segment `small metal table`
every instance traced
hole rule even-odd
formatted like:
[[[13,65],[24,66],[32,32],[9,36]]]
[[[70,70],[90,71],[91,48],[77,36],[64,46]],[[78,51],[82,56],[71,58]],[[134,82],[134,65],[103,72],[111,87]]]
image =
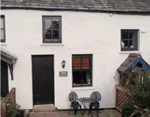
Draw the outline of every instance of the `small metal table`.
[[[90,103],[95,102],[95,100],[91,98],[85,97],[81,97],[83,98],[79,98],[78,101],[82,103],[84,105],[86,103]]]
[[[81,97],[83,98],[79,98],[78,101],[81,102],[84,107],[84,111],[83,111],[82,115],[84,115],[86,107],[85,108],[86,104],[86,103],[91,104],[91,103],[95,103],[95,100],[91,98],[85,97]],[[93,116],[91,112],[89,107],[89,113],[87,114],[90,114],[90,112],[92,116]],[[99,103],[99,102],[98,101],[98,103]]]

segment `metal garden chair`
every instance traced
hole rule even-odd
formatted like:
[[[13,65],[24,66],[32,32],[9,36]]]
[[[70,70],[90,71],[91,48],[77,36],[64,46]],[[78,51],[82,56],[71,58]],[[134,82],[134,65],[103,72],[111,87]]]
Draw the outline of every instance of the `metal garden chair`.
[[[90,113],[93,117],[91,110],[92,111],[93,106],[95,108],[97,113],[97,117],[98,117],[99,109],[100,105],[99,102],[101,99],[101,95],[98,91],[94,91],[90,96],[90,98],[94,100],[94,102],[91,102],[89,106],[89,111],[88,116]]]
[[[77,99],[78,101],[78,96],[75,92],[71,92],[69,95],[69,101],[71,101],[70,110],[72,107],[74,111],[74,115],[76,115],[79,107],[80,107],[80,111],[82,114],[81,110],[81,106],[78,102]],[[71,112],[67,113],[70,114],[70,113]]]

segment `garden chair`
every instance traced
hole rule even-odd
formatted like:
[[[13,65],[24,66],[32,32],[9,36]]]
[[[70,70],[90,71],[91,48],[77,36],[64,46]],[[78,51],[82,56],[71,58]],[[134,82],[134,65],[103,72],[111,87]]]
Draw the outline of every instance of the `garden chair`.
[[[89,106],[89,111],[88,116],[90,113],[93,117],[91,110],[92,111],[93,106],[95,108],[97,113],[97,117],[98,117],[99,109],[100,106],[99,101],[101,101],[101,95],[98,91],[94,91],[90,96],[90,99],[91,97],[94,101],[95,102],[91,102]]]
[[[76,115],[79,107],[80,107],[80,112],[81,110],[81,106],[78,102],[77,99],[78,101],[78,96],[75,92],[71,92],[69,95],[69,101],[71,101],[70,110],[72,107],[74,111],[74,115]],[[70,114],[70,113],[71,112],[67,113]]]

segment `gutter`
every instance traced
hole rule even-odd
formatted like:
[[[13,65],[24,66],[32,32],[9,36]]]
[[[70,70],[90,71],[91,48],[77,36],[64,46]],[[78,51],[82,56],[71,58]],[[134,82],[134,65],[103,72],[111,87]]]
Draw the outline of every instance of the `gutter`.
[[[77,8],[79,9],[71,8],[67,8],[63,7],[59,8],[53,7],[45,7],[33,6],[35,7],[31,6],[21,6],[13,5],[15,6],[11,5],[7,5],[5,6],[1,6],[2,11],[3,10],[9,10],[7,9],[15,10],[19,10],[17,9],[24,10],[37,10],[52,11],[66,11],[70,12],[68,11],[83,12],[91,12],[100,13],[98,12],[105,13],[109,13],[124,14],[139,15],[150,15],[150,11],[146,11],[138,10],[134,11],[136,10],[128,11],[130,10],[121,10],[123,11],[119,10],[115,9],[116,10],[112,9],[108,9],[98,10],[93,10],[89,8]]]

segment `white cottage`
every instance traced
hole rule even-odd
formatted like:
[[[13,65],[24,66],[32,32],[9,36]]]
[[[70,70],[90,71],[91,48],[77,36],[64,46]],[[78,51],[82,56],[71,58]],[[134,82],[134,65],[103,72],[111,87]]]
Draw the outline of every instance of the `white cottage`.
[[[141,54],[145,61],[150,64],[150,0],[105,0],[72,0],[74,1],[66,0],[31,0],[1,0],[1,54],[2,96],[5,96],[14,86],[16,89],[16,102],[21,105],[21,109],[32,109],[34,105],[45,104],[54,104],[59,109],[68,109],[70,108],[68,96],[71,91],[75,91],[79,97],[89,97],[93,91],[100,91],[102,98],[100,108],[115,108],[115,84],[119,83],[114,77],[118,77],[117,69],[130,53],[137,53]]]

